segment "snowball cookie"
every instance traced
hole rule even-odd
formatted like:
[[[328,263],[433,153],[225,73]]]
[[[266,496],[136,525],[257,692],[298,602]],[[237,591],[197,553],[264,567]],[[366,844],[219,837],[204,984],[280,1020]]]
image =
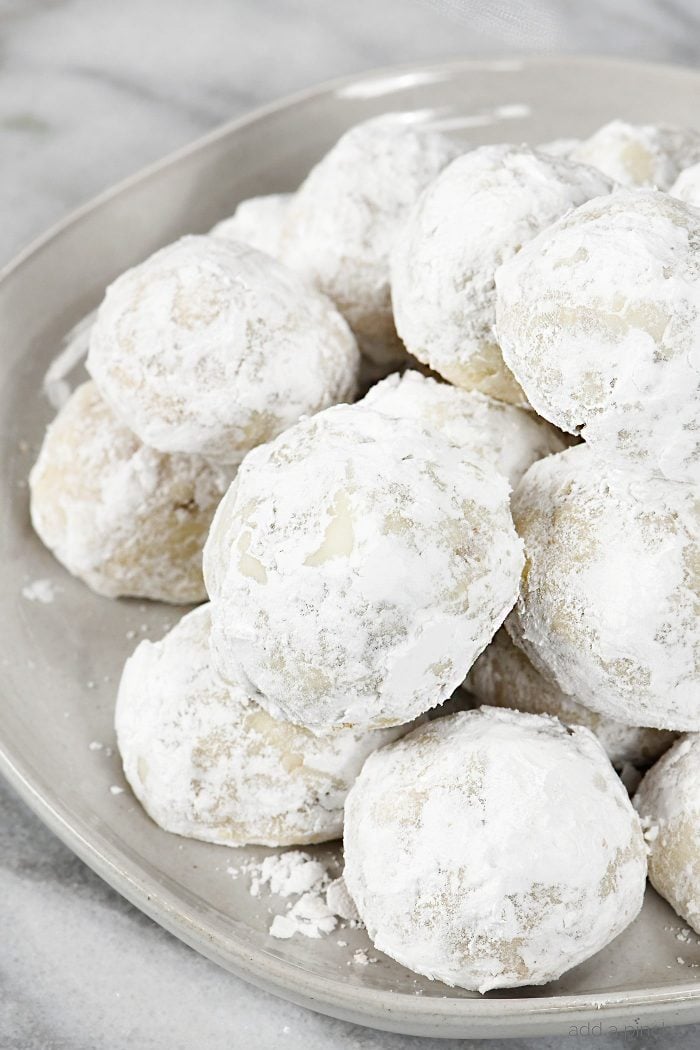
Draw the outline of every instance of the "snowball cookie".
[[[587,445],[580,445],[532,465],[511,500],[516,527],[524,541],[526,560],[520,597],[507,626],[512,637],[547,678],[593,711],[631,725],[679,730],[700,729],[700,502],[696,488],[655,480],[639,481],[605,468]]]
[[[564,430],[581,434],[605,460],[625,470],[700,483],[700,212],[667,195],[648,190],[624,190],[586,204],[550,227],[498,271],[498,329],[504,356],[537,412]]]
[[[621,782],[594,736],[584,727],[565,728],[557,719],[482,707],[429,722],[369,757],[346,801],[344,838],[345,882],[376,947],[417,973],[481,993],[491,989],[547,983],[600,950],[631,923],[641,908],[646,878],[645,846],[639,822]]]
[[[623,186],[644,186],[668,190],[682,169],[700,160],[700,134],[692,129],[660,125],[633,125],[620,120],[614,120],[599,129],[589,138],[575,146],[570,155],[572,160],[596,167]]]
[[[259,692],[259,703],[272,713],[303,725],[397,725],[444,701],[461,682],[514,603],[523,555],[508,508],[508,485],[499,475],[465,462],[462,452],[435,432],[356,406],[338,406],[300,423],[269,444],[248,455],[216,515],[205,548],[205,578],[212,605],[212,646],[216,665],[224,678]]]
[[[210,465],[203,457],[161,453],[145,446],[116,417],[100,397],[93,382],[88,382],[76,389],[47,430],[37,462],[30,474],[31,516],[36,532],[67,570],[106,597],[133,596],[177,603],[202,601],[206,596],[202,574],[202,548],[215,510],[234,474],[234,469]]]
[[[101,393],[115,411],[146,444],[165,452],[198,453],[223,463],[237,463],[249,449],[275,436],[301,416],[353,397],[360,359],[353,336],[332,304],[272,258],[242,244],[206,236],[188,236],[155,253],[143,263],[122,275],[109,287],[92,329],[87,366]]]
[[[522,244],[571,208],[610,190],[610,182],[598,171],[521,147],[498,145],[480,147],[453,161],[423,193],[411,211],[393,248],[391,268],[392,298],[397,329],[409,352],[455,385],[478,390],[509,403],[526,404],[525,396],[503,362],[495,330],[494,272],[502,262],[517,253]]]
[[[215,225],[209,235],[243,243],[279,259],[280,254],[282,235],[291,194],[271,194],[243,200],[239,203],[233,215]]]
[[[560,451],[566,446],[562,435],[545,421],[520,408],[497,401],[476,391],[465,391],[422,375],[416,371],[408,371],[401,376],[396,372],[373,387],[360,404],[391,416],[413,420],[428,428],[437,428],[449,441],[463,449],[468,457],[477,456],[477,462],[494,468],[506,477],[513,489],[531,464],[542,457]]]
[[[557,717],[567,725],[581,725],[591,730],[596,736],[614,765],[619,768],[628,763],[641,768],[649,765],[668,749],[677,737],[672,732],[628,725],[591,711],[563,692],[539,673],[525,654],[514,645],[505,629],[501,629],[471,669],[465,683],[466,689],[482,704],[536,714],[545,714]]]
[[[573,137],[563,137],[539,144],[535,147],[538,152],[557,157],[569,159],[574,149],[579,145],[581,140]]]
[[[634,804],[647,831],[649,879],[656,890],[695,931],[700,934],[700,736],[694,733],[681,738],[645,776],[634,798]]]
[[[349,322],[365,355],[380,363],[402,357],[405,353],[394,328],[389,283],[389,254],[399,226],[418,194],[462,149],[447,137],[415,125],[408,126],[396,115],[387,114],[351,128],[312,170],[290,203],[285,237],[284,260],[329,296]]]
[[[682,171],[674,183],[670,191],[671,195],[694,207],[700,207],[700,162]]]
[[[344,798],[371,751],[397,738],[406,728],[364,731],[342,726],[317,733],[271,717],[236,683],[224,684],[211,666],[209,650],[210,612],[208,604],[187,615],[159,642],[142,641],[126,663],[121,680],[115,714],[118,743],[127,780],[149,815],[166,831],[231,846],[253,844],[284,846],[329,841],[342,835]]]

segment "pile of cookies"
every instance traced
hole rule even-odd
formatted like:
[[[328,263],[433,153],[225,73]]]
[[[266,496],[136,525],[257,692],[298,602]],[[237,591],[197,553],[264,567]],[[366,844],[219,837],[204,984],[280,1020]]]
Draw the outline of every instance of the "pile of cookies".
[[[689,130],[611,122],[586,141],[466,148],[433,128],[390,113],[349,130],[292,194],[251,199],[207,235],[183,237],[118,278],[107,290],[90,335],[87,382],[74,392],[49,428],[30,478],[32,519],[37,533],[65,567],[99,594],[198,604],[158,643],[142,642],[124,666],[115,722],[126,777],[151,818],[168,831],[230,846],[311,844],[344,836],[345,881],[375,946],[421,975],[478,991],[552,981],[605,946],[637,916],[648,872],[659,893],[700,933],[700,432],[700,179],[700,135]],[[625,785],[652,763],[632,803]]]

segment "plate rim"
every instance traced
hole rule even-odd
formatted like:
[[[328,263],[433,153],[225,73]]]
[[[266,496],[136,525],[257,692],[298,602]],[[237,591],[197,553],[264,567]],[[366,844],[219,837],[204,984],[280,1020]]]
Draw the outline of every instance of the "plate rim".
[[[0,771],[27,805],[54,834],[118,893],[180,940],[240,978],[280,997],[331,1016],[395,1032],[413,1032],[448,1038],[479,1033],[500,1035],[531,1034],[553,1030],[552,1022],[590,1021],[593,1015],[608,1024],[632,1013],[635,1022],[665,1023],[666,1016],[672,1024],[700,1020],[700,985],[673,984],[663,989],[649,987],[611,993],[528,996],[510,998],[464,997],[440,997],[425,998],[398,991],[355,986],[306,970],[261,949],[248,947],[235,939],[226,939],[181,913],[178,896],[140,867],[138,879],[124,865],[129,855],[109,842],[105,834],[74,815],[59,796],[41,789],[42,779],[0,739]],[[270,101],[222,124],[112,184],[72,210],[31,241],[0,268],[0,287],[17,277],[24,266],[62,234],[86,216],[110,203],[124,192],[203,149],[259,121],[319,97],[338,93],[353,85],[417,74],[448,77],[458,71],[574,65],[582,70],[605,66],[664,74],[694,81],[700,87],[700,71],[684,64],[635,60],[611,55],[579,54],[506,54],[484,58],[472,57],[384,66],[330,79]],[[208,908],[197,908],[201,919]]]

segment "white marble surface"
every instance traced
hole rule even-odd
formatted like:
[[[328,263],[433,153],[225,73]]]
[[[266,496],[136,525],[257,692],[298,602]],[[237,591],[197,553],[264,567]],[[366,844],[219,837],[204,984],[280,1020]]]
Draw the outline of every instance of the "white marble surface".
[[[118,0],[0,0],[0,175],[1,263],[55,220],[99,190],[213,126],[264,101],[331,76],[393,63],[466,54],[494,54],[536,50],[616,53],[696,65],[700,56],[700,6],[691,0],[463,0]],[[9,789],[0,784],[0,1047],[15,1050],[120,1050],[130,1045],[142,1050],[243,1048],[432,1050],[483,1045],[479,1042],[441,1043],[376,1033],[324,1018],[269,997],[226,974],[166,934],[109,889],[46,831]],[[700,1029],[683,1028],[634,1036],[598,1036],[596,1046],[689,1050],[700,1043]],[[568,1039],[516,1040],[501,1046],[555,1048],[573,1045]]]

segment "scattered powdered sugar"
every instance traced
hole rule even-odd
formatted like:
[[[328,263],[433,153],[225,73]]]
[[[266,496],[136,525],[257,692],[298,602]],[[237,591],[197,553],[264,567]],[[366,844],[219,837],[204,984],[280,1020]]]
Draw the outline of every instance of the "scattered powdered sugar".
[[[103,753],[104,757],[109,758],[113,755],[114,751],[112,747],[108,746],[97,740],[93,740],[88,745],[88,749],[93,752],[98,752]]]
[[[275,916],[269,930],[271,936],[280,939],[288,939],[297,933],[310,938],[318,938],[333,931],[337,924],[337,918],[319,893],[308,892],[302,895],[286,914]]]
[[[278,939],[288,939],[297,934],[310,938],[318,938],[332,932],[339,924],[355,929],[363,927],[357,911],[341,877],[334,879],[326,866],[306,852],[298,850],[288,850],[282,853],[267,857],[260,861],[245,862],[238,867],[230,866],[226,870],[234,879],[246,875],[249,879],[249,894],[258,899],[265,892],[280,898],[298,897],[285,912],[274,917],[269,929],[270,935]],[[348,942],[341,939],[337,941],[338,947],[346,947]],[[362,958],[355,958],[356,962],[362,963]]]
[[[50,604],[54,601],[59,589],[49,578],[39,578],[25,585],[21,590],[22,597],[29,601],[45,604]]]
[[[265,858],[257,869],[251,871],[250,895],[259,896],[262,888],[267,886],[272,894],[284,897],[309,893],[318,895],[329,882],[328,870],[319,862],[303,851],[290,850],[283,853]]]
[[[123,793],[125,789],[118,785],[111,785],[109,789],[112,795],[119,795]]]

